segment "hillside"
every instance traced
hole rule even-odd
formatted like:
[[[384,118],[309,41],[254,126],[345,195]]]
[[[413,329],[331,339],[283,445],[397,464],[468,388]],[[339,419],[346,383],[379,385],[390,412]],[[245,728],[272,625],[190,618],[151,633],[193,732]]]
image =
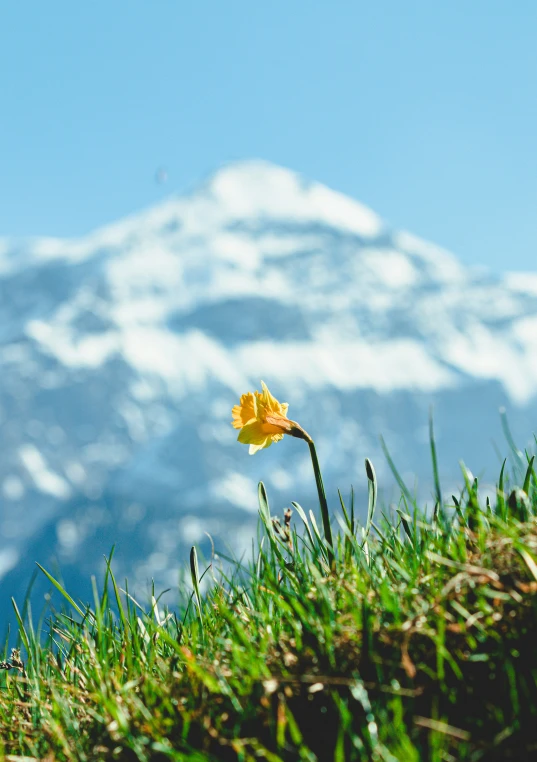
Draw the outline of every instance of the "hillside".
[[[261,543],[250,560],[226,567],[200,565],[194,547],[190,555],[190,586],[173,590],[174,609],[168,610],[159,595],[137,600],[114,576],[109,563],[103,586],[94,586],[93,604],[80,604],[44,569],[64,609],[44,620],[26,605],[16,610],[17,623],[0,669],[0,758],[8,762],[66,761],[174,762],[364,762],[467,762],[534,759],[537,746],[537,663],[535,650],[537,573],[536,474],[531,457],[519,487],[502,467],[493,502],[482,493],[477,480],[468,479],[463,492],[447,503],[439,500],[432,515],[424,516],[403,492],[400,510],[384,517],[376,507],[377,485],[373,464],[365,461],[369,500],[364,504],[343,503],[332,526],[327,518],[323,489],[319,485],[320,526],[296,504],[284,515],[271,513],[264,485],[259,488]],[[368,515],[363,525],[355,520],[359,507]],[[206,594],[200,594],[200,582],[209,579]],[[276,444],[285,451],[289,441]]]

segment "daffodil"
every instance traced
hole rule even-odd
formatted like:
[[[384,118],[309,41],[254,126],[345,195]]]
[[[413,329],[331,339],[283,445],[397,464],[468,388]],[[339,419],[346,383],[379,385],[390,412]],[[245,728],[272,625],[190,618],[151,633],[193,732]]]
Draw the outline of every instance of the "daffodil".
[[[309,447],[318,492],[324,532],[326,540],[326,553],[330,568],[335,568],[335,560],[329,512],[319,463],[313,439],[307,433],[299,424],[287,417],[288,403],[280,403],[270,392],[265,383],[261,381],[262,391],[247,392],[241,396],[239,405],[234,406],[232,410],[232,424],[235,429],[240,429],[237,441],[249,445],[249,453],[254,454],[259,450],[269,447],[272,443],[281,440],[285,434],[305,440]]]
[[[261,449],[269,447],[272,443],[283,439],[284,434],[303,439],[308,442],[312,440],[299,424],[287,418],[288,404],[279,402],[270,392],[266,384],[262,381],[262,392],[249,392],[241,396],[239,405],[234,406],[232,410],[232,424],[234,428],[239,429],[238,441],[249,445],[249,453],[254,454]]]

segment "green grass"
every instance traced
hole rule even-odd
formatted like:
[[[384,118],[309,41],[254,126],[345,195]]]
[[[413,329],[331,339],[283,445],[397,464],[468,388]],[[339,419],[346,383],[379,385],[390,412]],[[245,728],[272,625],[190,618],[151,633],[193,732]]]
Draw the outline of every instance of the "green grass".
[[[232,562],[220,576],[200,565],[194,548],[190,558],[192,591],[180,615],[166,610],[156,598],[143,607],[118,585],[108,562],[103,590],[95,588],[92,606],[75,602],[53,578],[66,608],[34,625],[31,608],[15,609],[20,653],[7,654],[0,676],[0,760],[21,756],[49,760],[243,760],[345,762],[349,760],[520,760],[537,758],[537,481],[532,459],[516,456],[521,485],[509,485],[503,467],[494,500],[487,500],[465,470],[463,494],[443,501],[431,428],[436,505],[426,514],[419,511],[398,474],[402,495],[398,508],[385,516],[377,505],[377,482],[372,464],[366,460],[369,505],[356,507],[352,496],[331,516],[333,547],[327,545],[325,526],[297,504],[278,519],[272,516],[263,484],[259,488],[260,546],[249,563]],[[355,518],[365,514],[363,526]]]

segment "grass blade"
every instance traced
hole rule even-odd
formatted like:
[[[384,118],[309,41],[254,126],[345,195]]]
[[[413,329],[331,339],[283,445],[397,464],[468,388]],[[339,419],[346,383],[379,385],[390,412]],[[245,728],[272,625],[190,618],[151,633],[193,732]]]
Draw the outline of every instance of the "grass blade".
[[[373,465],[369,458],[365,458],[365,466],[368,483],[368,509],[365,529],[363,533],[363,540],[366,541],[370,532],[376,508],[377,502],[378,489],[376,473]]]
[[[504,473],[507,460],[508,459],[504,459],[501,469],[500,474],[497,492],[497,504],[498,512],[501,518],[505,520],[506,514],[505,489],[504,488]]]
[[[86,618],[86,613],[78,606],[72,598],[58,581],[38,563],[36,561],[36,564],[38,567],[45,575],[53,585],[69,603],[73,608],[82,618]]]
[[[527,469],[523,485],[523,491],[528,495],[529,495],[532,476],[534,472],[533,469],[533,465],[535,458],[534,454],[529,460]]]
[[[399,473],[392,459],[385,442],[384,438],[381,435],[380,440],[382,449],[387,461],[391,471],[399,486],[403,494],[406,498],[409,503],[414,504],[414,499],[411,494],[402,478]]]
[[[443,507],[442,494],[440,482],[438,464],[433,421],[433,411],[431,406],[429,413],[429,434],[431,454],[435,492],[435,497],[439,512],[443,513]]]
[[[192,546],[190,553],[190,567],[192,583],[193,587],[198,615],[202,629],[203,631],[203,621],[201,601],[199,569],[197,553],[195,546]]]
[[[258,485],[258,492],[259,512],[263,523],[267,531],[273,547],[277,547],[276,538],[271,518],[269,504],[265,486],[261,480]]]
[[[500,414],[502,429],[506,440],[515,458],[518,465],[522,466],[524,462],[523,454],[516,445],[509,426],[507,416],[506,409],[502,406],[500,409]]]
[[[30,642],[24,623],[14,598],[11,598],[12,606],[13,606],[18,625],[20,638],[29,656],[31,652]]]
[[[322,476],[320,466],[314,442],[311,439],[308,443],[318,493],[323,529],[328,555],[329,563],[332,568],[335,564],[334,548],[331,527],[330,517]]]
[[[291,503],[295,509],[299,516],[303,522],[307,532],[311,545],[312,549],[314,549],[316,545],[307,517],[302,507],[296,502]]]

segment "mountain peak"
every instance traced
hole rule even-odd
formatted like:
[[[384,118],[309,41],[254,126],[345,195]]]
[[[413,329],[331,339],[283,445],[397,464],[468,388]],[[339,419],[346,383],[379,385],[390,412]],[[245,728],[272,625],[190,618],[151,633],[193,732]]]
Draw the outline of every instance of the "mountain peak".
[[[367,238],[377,236],[383,227],[379,217],[371,210],[362,204],[320,183],[309,181],[294,171],[262,160],[245,160],[228,164],[216,171],[205,188],[220,206],[225,207],[232,216],[241,218],[266,217],[299,222],[314,222],[340,228]]]

